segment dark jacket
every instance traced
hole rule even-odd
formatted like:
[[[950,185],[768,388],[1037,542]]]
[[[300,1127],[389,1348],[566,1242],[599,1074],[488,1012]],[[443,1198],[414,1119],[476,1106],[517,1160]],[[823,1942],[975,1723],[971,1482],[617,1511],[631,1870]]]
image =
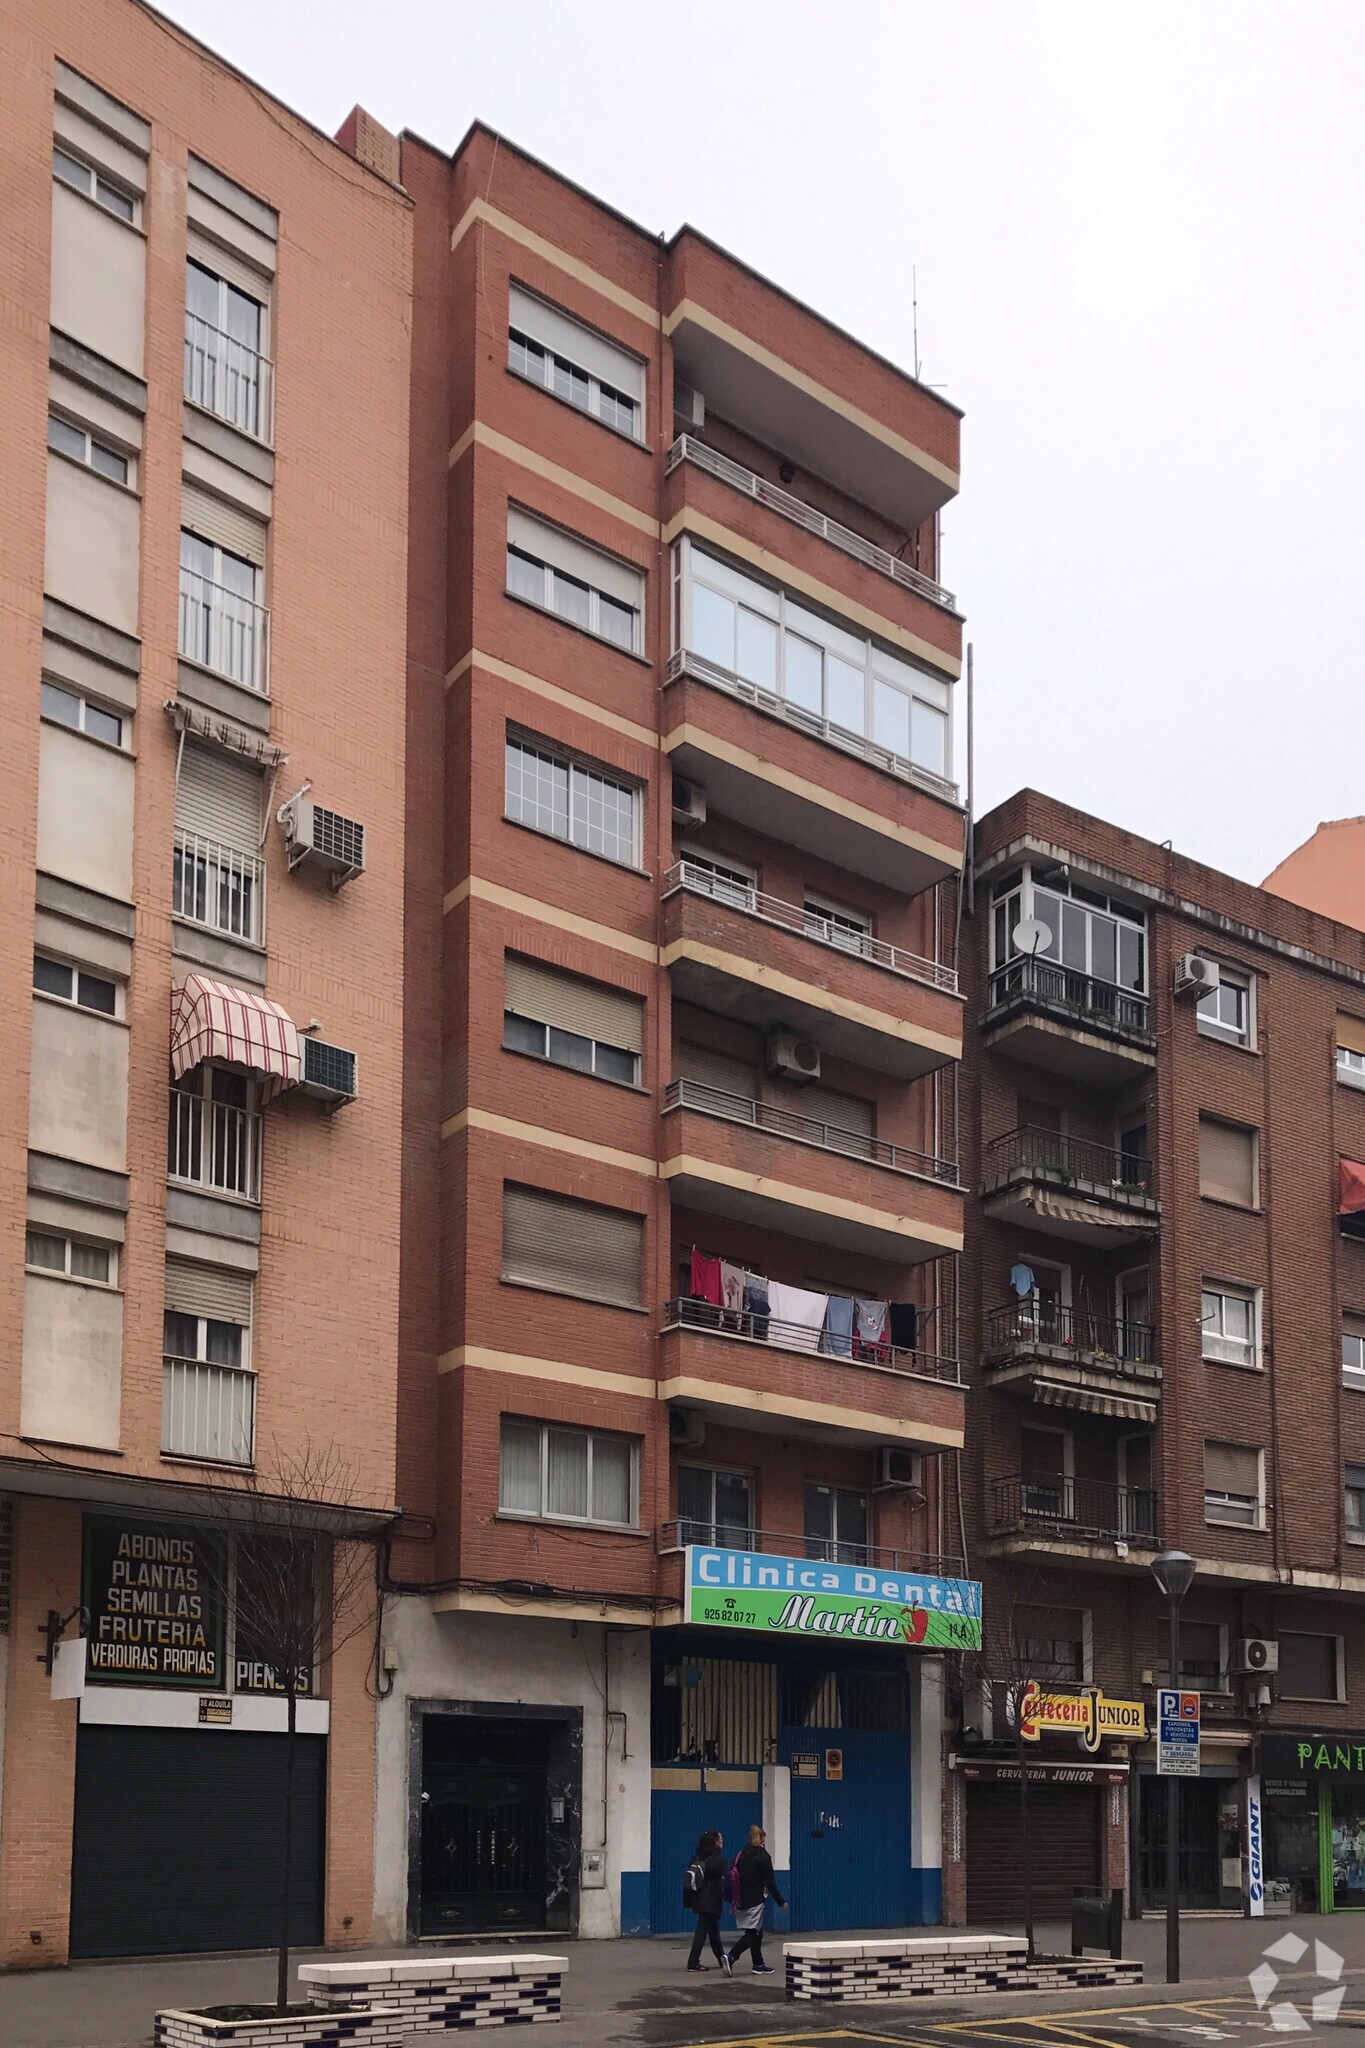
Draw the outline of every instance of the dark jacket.
[[[731,1903],[741,1909],[753,1908],[770,1895],[779,1907],[785,1908],[786,1902],[776,1885],[772,1860],[765,1846],[759,1845],[746,1845],[740,1852],[736,1860],[738,1876],[738,1897]]]
[[[719,1916],[722,1910],[724,1891],[728,1870],[727,1859],[722,1851],[714,1851],[702,1861],[703,1883],[692,1898],[693,1909],[698,1913]]]

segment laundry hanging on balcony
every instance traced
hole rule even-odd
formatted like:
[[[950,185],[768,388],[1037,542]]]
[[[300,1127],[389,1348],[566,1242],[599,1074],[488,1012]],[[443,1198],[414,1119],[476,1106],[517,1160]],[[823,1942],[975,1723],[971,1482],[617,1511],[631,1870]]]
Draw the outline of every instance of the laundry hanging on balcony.
[[[1365,1211],[1365,1165],[1342,1157],[1339,1161],[1339,1216],[1353,1216]]]
[[[828,1305],[828,1295],[769,1280],[770,1309],[772,1321],[780,1327],[780,1341],[789,1348],[816,1351],[819,1347]]]
[[[171,1065],[176,1080],[208,1060],[243,1068],[260,1078],[260,1098],[264,1102],[302,1081],[302,1053],[298,1030],[282,1007],[259,994],[194,974],[172,990]]]

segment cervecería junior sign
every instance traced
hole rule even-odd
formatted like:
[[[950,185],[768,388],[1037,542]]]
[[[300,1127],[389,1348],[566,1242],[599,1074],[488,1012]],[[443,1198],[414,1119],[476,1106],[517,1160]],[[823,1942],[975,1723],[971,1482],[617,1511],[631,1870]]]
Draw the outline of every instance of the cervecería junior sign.
[[[691,1624],[937,1649],[979,1649],[981,1645],[981,1586],[975,1582],[725,1549],[691,1546],[686,1549],[684,1619]]]
[[[85,1521],[84,1601],[89,1617],[87,1661],[88,1677],[99,1682],[187,1687],[220,1693],[225,1687],[225,1662],[222,1554],[218,1540],[194,1528],[89,1516]]]

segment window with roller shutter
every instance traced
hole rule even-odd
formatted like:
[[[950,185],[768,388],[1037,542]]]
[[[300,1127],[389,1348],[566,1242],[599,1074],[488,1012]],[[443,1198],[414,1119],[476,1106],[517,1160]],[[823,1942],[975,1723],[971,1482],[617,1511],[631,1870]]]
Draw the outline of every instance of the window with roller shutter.
[[[505,957],[504,1047],[601,1078],[638,1085],[643,1047],[643,999],[510,952]]]
[[[1205,1478],[1205,1519],[1207,1523],[1246,1527],[1262,1527],[1264,1522],[1263,1476],[1263,1455],[1260,1449],[1207,1439],[1204,1448]]]
[[[506,1182],[503,1192],[503,1280],[616,1306],[641,1306],[644,1217],[542,1190]]]
[[[1257,1135],[1256,1130],[1201,1115],[1199,1119],[1200,1196],[1253,1209],[1258,1204]]]
[[[263,782],[260,770],[233,759],[229,754],[186,742],[176,787],[175,820],[177,828],[252,854],[260,844]]]

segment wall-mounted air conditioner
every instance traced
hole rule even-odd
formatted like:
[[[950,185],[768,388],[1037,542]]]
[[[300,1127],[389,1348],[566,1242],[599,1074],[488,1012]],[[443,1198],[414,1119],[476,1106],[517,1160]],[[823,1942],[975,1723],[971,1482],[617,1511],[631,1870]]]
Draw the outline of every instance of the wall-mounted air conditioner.
[[[769,1035],[766,1051],[767,1069],[770,1075],[799,1083],[817,1082],[821,1073],[821,1053],[818,1044],[800,1038],[788,1031],[776,1030]]]
[[[687,383],[675,380],[674,387],[674,415],[676,427],[681,431],[699,433],[705,428],[705,402],[702,392]]]
[[[877,1452],[876,1483],[878,1487],[885,1488],[923,1490],[923,1460],[920,1453],[897,1446],[881,1446]]]
[[[355,1052],[307,1036],[302,1039],[303,1067],[302,1092],[335,1108],[354,1100],[357,1094],[357,1065]]]
[[[1232,1646],[1231,1669],[1236,1675],[1253,1675],[1276,1674],[1279,1669],[1279,1645],[1277,1640],[1250,1638],[1235,1641]]]
[[[334,891],[364,871],[365,862],[365,825],[314,802],[311,798],[301,794],[282,806],[278,815],[284,830],[290,873],[307,861],[327,873]]]
[[[699,1447],[705,1440],[705,1417],[700,1410],[684,1407],[671,1407],[669,1411],[669,1439],[672,1446],[692,1448]]]
[[[1218,989],[1220,985],[1220,970],[1217,962],[1200,955],[1191,953],[1180,957],[1176,962],[1174,988],[1177,996],[1191,991],[1201,996]]]
[[[674,775],[672,779],[672,817],[675,827],[683,831],[698,829],[707,822],[707,799],[704,787]]]

